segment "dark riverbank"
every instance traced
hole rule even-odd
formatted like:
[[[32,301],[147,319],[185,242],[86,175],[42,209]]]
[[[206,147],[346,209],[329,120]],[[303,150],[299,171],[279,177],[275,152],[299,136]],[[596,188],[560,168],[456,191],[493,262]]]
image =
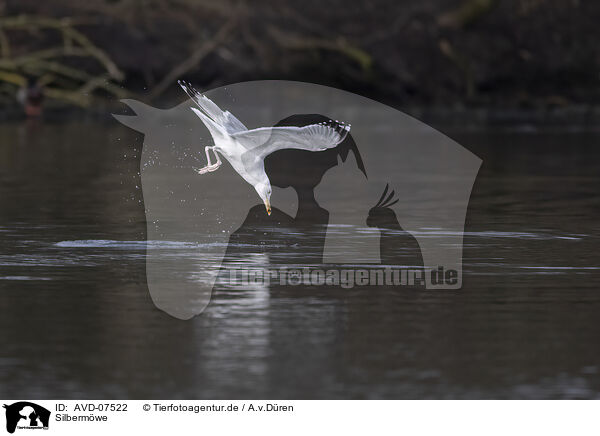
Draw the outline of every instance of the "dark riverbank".
[[[340,0],[321,2],[218,1],[156,0],[150,8],[130,0],[54,1],[50,4],[33,0],[0,0],[0,70],[0,100],[13,101],[16,84],[27,75],[41,76],[52,91],[50,98],[74,104],[92,106],[87,97],[141,97],[156,104],[177,91],[176,80],[184,77],[203,90],[241,81],[271,79],[297,80],[337,87],[404,109],[411,107],[491,108],[498,113],[547,113],[546,107],[594,106],[600,102],[600,26],[600,3],[580,0],[453,0],[365,1],[350,3]]]

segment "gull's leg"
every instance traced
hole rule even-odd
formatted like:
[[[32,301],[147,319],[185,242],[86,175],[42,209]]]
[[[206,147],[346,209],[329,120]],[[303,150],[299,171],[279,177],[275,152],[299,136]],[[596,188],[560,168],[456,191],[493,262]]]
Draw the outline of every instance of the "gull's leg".
[[[203,172],[212,172],[218,169],[222,163],[218,154],[215,150],[214,147],[208,147],[213,153],[216,158],[217,162],[213,164],[209,165],[202,169],[202,170],[206,170]],[[210,163],[210,158],[209,161]]]
[[[207,160],[207,165],[205,166],[211,166],[211,162],[210,155],[209,151],[213,148],[209,146],[206,146],[205,148],[205,152]]]
[[[194,170],[200,174],[205,174],[205,173],[210,171],[214,171],[213,166],[214,166],[211,162],[209,151],[213,149],[213,147],[207,146],[205,148],[205,152],[207,160],[207,164],[205,167],[201,168],[194,168]],[[214,154],[214,149],[213,152]]]
[[[219,155],[214,148],[215,147],[211,147],[211,149],[213,153],[216,158],[216,163],[212,165],[211,164],[211,169],[208,171],[213,171],[217,169],[221,166],[222,162]]]

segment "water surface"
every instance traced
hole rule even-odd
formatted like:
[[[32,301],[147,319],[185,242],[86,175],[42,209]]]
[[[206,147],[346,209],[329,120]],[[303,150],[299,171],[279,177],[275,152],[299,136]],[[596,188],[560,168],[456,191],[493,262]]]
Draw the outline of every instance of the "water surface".
[[[141,136],[115,123],[85,123],[5,124],[0,127],[0,335],[0,397],[9,398],[585,398],[600,398],[600,320],[599,237],[600,135],[582,132],[499,131],[467,132],[448,130],[449,135],[484,160],[469,205],[465,238],[463,289],[456,291],[418,291],[402,289],[355,288],[347,290],[277,287],[247,290],[216,289],[206,312],[190,321],[179,321],[154,308],[144,279],[146,250],[166,249],[174,256],[190,256],[198,250],[193,244],[146,241],[146,227],[139,172]]]

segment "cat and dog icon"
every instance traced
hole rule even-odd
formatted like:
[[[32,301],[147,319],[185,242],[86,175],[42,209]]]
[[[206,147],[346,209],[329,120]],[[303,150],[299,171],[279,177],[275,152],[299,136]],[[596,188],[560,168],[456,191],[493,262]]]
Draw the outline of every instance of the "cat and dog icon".
[[[6,409],[6,430],[10,433],[14,433],[17,428],[22,429],[48,429],[51,412],[45,408],[34,403],[25,401],[22,401],[7,405],[2,406]]]

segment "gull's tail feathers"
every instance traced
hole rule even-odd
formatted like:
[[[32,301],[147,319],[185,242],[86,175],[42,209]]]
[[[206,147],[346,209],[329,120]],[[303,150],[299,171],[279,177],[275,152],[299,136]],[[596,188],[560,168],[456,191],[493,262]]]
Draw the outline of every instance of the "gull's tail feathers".
[[[218,138],[223,138],[227,133],[223,131],[222,127],[215,122],[212,118],[208,117],[205,113],[200,110],[196,108],[192,107],[191,110],[198,116],[209,131],[209,132],[215,141]]]
[[[247,130],[247,128],[232,114],[228,111],[223,111],[211,100],[198,91],[188,83],[181,80],[177,82],[198,107],[201,111],[195,110],[193,111],[204,120],[199,114],[201,112],[205,117],[209,118],[221,133],[228,135]]]

